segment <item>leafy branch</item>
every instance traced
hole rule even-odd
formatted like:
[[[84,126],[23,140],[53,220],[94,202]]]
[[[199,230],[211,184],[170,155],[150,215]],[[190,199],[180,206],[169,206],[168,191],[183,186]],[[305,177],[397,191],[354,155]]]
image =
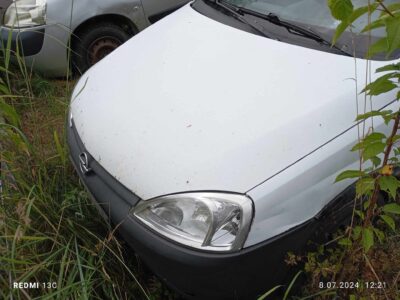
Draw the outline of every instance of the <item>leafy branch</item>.
[[[342,239],[340,244],[348,246],[360,241],[366,253],[374,244],[375,237],[381,242],[385,237],[384,232],[375,227],[374,221],[378,216],[390,229],[395,230],[395,222],[392,216],[400,213],[397,192],[400,187],[400,181],[395,175],[396,168],[400,167],[399,159],[400,149],[395,147],[400,138],[398,133],[400,122],[400,107],[396,111],[388,110],[370,111],[357,116],[356,122],[365,122],[369,119],[375,117],[382,118],[384,123],[391,128],[389,136],[379,132],[372,131],[361,139],[351,150],[360,152],[360,159],[364,168],[359,170],[346,170],[337,176],[336,181],[344,180],[349,178],[358,179],[356,183],[356,197],[364,203],[362,209],[355,211],[361,222],[350,231],[351,235],[346,239]],[[388,59],[396,51],[400,51],[400,3],[386,5],[383,0],[376,0],[356,9],[351,0],[328,0],[328,5],[334,18],[340,21],[333,38],[334,44],[338,41],[343,33],[360,17],[367,15],[369,22],[359,33],[363,34],[368,33],[372,37],[372,31],[381,28],[385,29],[386,35],[378,39],[370,45],[366,59],[374,58],[378,54],[385,54]],[[397,91],[396,96],[397,104],[400,99],[400,63],[392,63],[376,69],[376,73],[385,73],[365,86],[362,92],[367,96],[372,97]],[[381,208],[378,204],[383,195],[386,202]],[[379,16],[371,21],[372,16]],[[367,164],[372,166],[366,168]]]

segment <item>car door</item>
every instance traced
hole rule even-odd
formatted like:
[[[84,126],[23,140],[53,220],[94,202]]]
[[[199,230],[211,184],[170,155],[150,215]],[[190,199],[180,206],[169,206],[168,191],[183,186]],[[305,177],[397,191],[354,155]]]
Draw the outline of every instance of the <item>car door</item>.
[[[142,3],[146,17],[148,18],[151,23],[153,23],[157,21],[163,17],[189,2],[189,0],[161,0],[163,1],[157,0],[142,0]]]

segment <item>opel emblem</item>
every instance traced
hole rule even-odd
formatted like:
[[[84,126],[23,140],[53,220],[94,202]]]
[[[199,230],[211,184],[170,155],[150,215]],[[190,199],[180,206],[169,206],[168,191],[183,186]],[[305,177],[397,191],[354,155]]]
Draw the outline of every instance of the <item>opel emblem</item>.
[[[82,174],[86,174],[85,175],[91,172],[92,170],[89,165],[89,160],[88,156],[86,152],[82,152],[79,156],[79,162],[80,172],[81,170]]]

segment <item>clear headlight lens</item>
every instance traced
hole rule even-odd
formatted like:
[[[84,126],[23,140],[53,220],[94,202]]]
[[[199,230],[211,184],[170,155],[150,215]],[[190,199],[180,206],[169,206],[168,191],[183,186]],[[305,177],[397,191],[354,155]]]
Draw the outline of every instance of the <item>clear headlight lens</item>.
[[[252,201],[247,196],[235,194],[223,193],[196,193],[179,194],[166,196],[147,201],[143,201],[138,204],[133,213],[138,219],[151,228],[163,235],[175,241],[185,245],[200,249],[218,251],[229,251],[241,249],[247,236],[250,226],[253,214],[253,208]]]
[[[37,26],[46,24],[46,0],[14,0],[12,4],[8,8],[4,16],[4,26],[11,27],[19,28]]]

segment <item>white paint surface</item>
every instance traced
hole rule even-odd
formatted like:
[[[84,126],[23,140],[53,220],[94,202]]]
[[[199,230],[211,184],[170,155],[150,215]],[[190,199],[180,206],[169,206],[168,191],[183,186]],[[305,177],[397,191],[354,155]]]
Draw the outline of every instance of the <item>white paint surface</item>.
[[[72,112],[77,129],[87,149],[103,167],[129,189],[143,199],[184,191],[215,190],[245,193],[353,125],[356,114],[354,59],[279,42],[255,35],[221,24],[198,13],[188,5],[140,33],[87,72],[78,84],[73,97]],[[354,162],[356,158],[347,149],[358,137],[354,129],[345,136],[250,192],[255,203],[256,217],[246,245],[255,244],[311,218],[345,186],[333,184],[334,174]],[[365,61],[357,60],[360,79],[359,88],[364,86]],[[374,99],[374,107],[381,107],[394,97]],[[321,170],[316,163],[322,163],[332,155],[344,162],[331,160]],[[363,108],[364,100],[360,97],[359,104]],[[372,69],[385,63],[372,64]],[[303,173],[310,177],[302,180]]]

